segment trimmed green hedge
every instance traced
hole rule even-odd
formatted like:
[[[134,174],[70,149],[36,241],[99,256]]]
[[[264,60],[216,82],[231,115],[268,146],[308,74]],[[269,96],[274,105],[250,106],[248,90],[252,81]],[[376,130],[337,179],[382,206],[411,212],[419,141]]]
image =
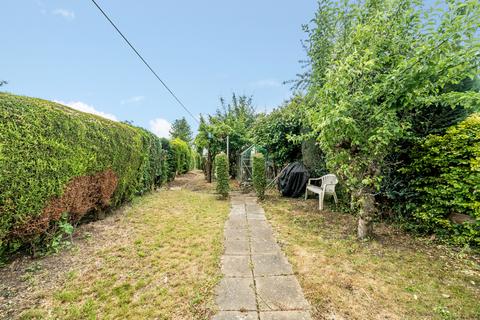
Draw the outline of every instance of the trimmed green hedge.
[[[46,227],[54,228],[60,218],[52,213],[67,205],[61,199],[66,191],[73,202],[84,197],[97,201],[84,208],[67,212],[69,221],[75,222],[85,214],[95,211],[117,206],[132,199],[134,195],[146,192],[161,184],[165,179],[164,153],[160,139],[147,131],[127,124],[111,121],[91,114],[83,113],[49,101],[0,93],[0,257],[8,252],[13,252],[23,245],[28,244],[34,246],[44,239],[45,234],[38,233]],[[43,224],[42,228],[29,227],[30,223]],[[83,205],[76,203],[69,205],[74,207]],[[95,193],[104,193],[101,197]]]
[[[188,143],[178,138],[174,138],[176,139],[171,140],[171,147],[175,160],[175,170],[178,174],[182,174],[186,173],[190,170],[191,166],[191,150]]]
[[[410,225],[420,231],[433,232],[441,237],[460,245],[468,244],[480,246],[480,114],[476,113],[470,116],[459,124],[448,129],[445,135],[435,135],[429,136],[416,152],[412,165],[404,171],[414,177],[410,184],[410,188],[414,191],[414,196],[409,200],[408,207],[409,211],[413,213],[413,218],[416,223]]]
[[[266,178],[266,172],[265,167],[266,169],[265,156],[261,153],[257,153],[253,155],[253,186],[257,195],[260,200],[264,200],[267,183]]]
[[[173,181],[176,175],[177,161],[174,150],[172,148],[170,140],[169,140],[165,138],[161,138],[161,140],[163,151],[163,158],[164,160],[163,165],[165,174],[162,176],[165,182],[168,182]]]
[[[215,161],[216,185],[216,191],[224,198],[228,197],[229,189],[230,191],[229,182],[229,162],[226,154],[222,152],[215,157]]]

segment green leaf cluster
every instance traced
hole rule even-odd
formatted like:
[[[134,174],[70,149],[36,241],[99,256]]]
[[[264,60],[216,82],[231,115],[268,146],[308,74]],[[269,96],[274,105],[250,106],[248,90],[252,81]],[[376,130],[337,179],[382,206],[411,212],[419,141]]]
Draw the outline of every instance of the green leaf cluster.
[[[252,168],[253,172],[252,171],[253,179],[252,177],[253,182],[253,186],[257,196],[260,200],[264,200],[267,183],[266,176],[266,167],[265,156],[261,153],[257,153],[253,155],[253,164]]]
[[[228,165],[229,167],[228,160],[226,154],[222,152],[215,156],[215,162],[216,184],[216,189],[217,193],[221,195],[224,198],[228,197],[229,189],[230,191],[229,182],[229,172]]]
[[[465,79],[477,76],[479,72],[479,53],[478,24],[480,17],[480,3],[475,0],[460,1],[456,0],[449,1],[432,9],[421,6],[419,1],[406,0],[323,1],[320,5],[313,27],[309,28],[309,55],[312,69],[308,92],[309,105],[307,117],[325,155],[328,168],[340,177],[359,205],[380,189],[387,157],[391,152],[395,142],[402,138],[413,125],[412,110],[429,106],[440,106],[474,108],[479,105],[480,95],[477,91],[456,91],[451,88]],[[369,210],[358,210],[373,215],[372,206],[368,203]]]
[[[237,159],[241,151],[251,144],[252,141],[250,131],[256,118],[256,114],[251,97],[243,95],[239,96],[232,94],[231,102],[227,102],[222,98],[219,100],[221,105],[214,115],[209,115],[207,120],[201,116],[198,133],[194,141],[199,153],[203,153],[203,150],[207,150],[212,159],[220,152],[225,152],[227,145],[226,140],[229,136],[229,168],[231,176],[235,178],[237,166]]]
[[[259,115],[255,122],[251,132],[252,139],[258,145],[264,147],[267,151],[271,159],[278,165],[282,167],[286,164],[301,159],[301,152],[302,142],[294,139],[297,136],[301,135],[304,123],[304,119],[302,110],[303,106],[301,97],[296,97],[268,114],[263,114]]]
[[[459,124],[448,129],[444,135],[431,135],[416,150],[413,163],[403,171],[411,177],[410,188],[416,191],[414,196],[409,199],[408,207],[412,212],[415,223],[411,224],[414,229],[421,231],[433,232],[445,238],[450,238],[454,243],[462,245],[468,244],[480,246],[480,113],[472,115]],[[456,213],[470,216],[472,221],[468,221],[461,223],[453,223],[452,218]]]
[[[192,152],[190,147],[187,142],[184,141],[179,138],[174,138],[170,143],[172,155],[174,162],[171,163],[174,165],[171,169],[178,173],[178,174],[182,174],[186,173],[191,169],[193,165],[192,160]]]
[[[109,205],[115,207],[132,199],[135,195],[144,193],[161,184],[165,179],[164,153],[160,139],[147,131],[127,124],[108,120],[97,116],[77,111],[59,104],[45,100],[0,93],[0,254],[17,249],[27,240],[11,238],[10,231],[15,227],[40,215],[47,204],[53,198],[61,196],[65,187],[73,178],[99,173],[109,169],[114,171],[118,179],[118,184]]]
[[[184,117],[180,118],[182,119],[176,119],[173,123],[169,132],[172,139],[178,138],[188,143],[190,143],[192,139],[192,132],[190,126]]]

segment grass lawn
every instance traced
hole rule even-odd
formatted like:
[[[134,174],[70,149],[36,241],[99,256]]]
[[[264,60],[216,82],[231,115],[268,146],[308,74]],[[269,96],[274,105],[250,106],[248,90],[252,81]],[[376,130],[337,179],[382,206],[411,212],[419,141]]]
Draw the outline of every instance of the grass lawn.
[[[136,199],[133,204],[103,220],[81,226],[76,233],[74,246],[69,250],[65,250],[56,255],[37,260],[20,262],[21,284],[17,284],[17,292],[13,294],[13,314],[0,308],[0,319],[3,311],[6,318],[42,319],[208,319],[215,310],[214,289],[221,276],[219,265],[222,248],[224,222],[228,213],[228,201],[217,201],[213,194],[182,189],[156,192]],[[7,266],[0,276],[5,274],[15,267]]]
[[[458,251],[407,235],[394,227],[381,224],[375,225],[376,238],[368,242],[360,242],[355,239],[356,220],[354,216],[327,211],[318,212],[318,200],[287,199],[271,195],[263,204],[267,214],[288,257],[294,268],[307,298],[314,307],[314,319],[480,319],[480,268],[478,255]]]

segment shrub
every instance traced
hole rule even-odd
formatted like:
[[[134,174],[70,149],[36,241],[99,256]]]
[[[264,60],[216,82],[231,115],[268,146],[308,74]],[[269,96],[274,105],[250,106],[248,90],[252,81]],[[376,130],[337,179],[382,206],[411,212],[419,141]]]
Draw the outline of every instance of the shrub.
[[[190,160],[191,162],[190,148],[186,142],[178,138],[174,138],[176,139],[171,140],[171,146],[175,159],[175,171],[180,174],[187,173],[190,169]]]
[[[222,152],[215,157],[215,166],[216,180],[217,178],[216,185],[216,191],[224,198],[228,197],[229,189],[229,165],[228,160],[226,154]]]
[[[27,244],[34,248],[38,244],[50,241],[48,234],[53,234],[52,229],[57,230],[63,215],[67,214],[67,222],[74,224],[80,220],[85,214],[117,206],[132,199],[136,195],[150,190],[162,182],[162,151],[159,139],[147,131],[122,123],[111,121],[94,115],[83,113],[49,101],[0,93],[0,257],[8,252],[12,252]]]
[[[260,153],[253,154],[253,186],[257,195],[260,200],[264,200],[266,185],[267,185],[266,180],[265,163],[265,159],[264,155]]]
[[[174,180],[175,176],[176,176],[177,166],[177,162],[173,148],[171,146],[170,140],[169,140],[165,138],[161,138],[163,153],[165,176],[164,175],[163,179],[169,182]]]
[[[480,246],[480,113],[472,115],[459,124],[448,129],[445,135],[435,135],[429,136],[417,151],[417,154],[411,166],[405,171],[416,178],[410,182],[410,186],[415,192],[415,196],[410,199],[408,207],[412,211],[415,229],[422,231],[433,232],[442,237],[447,237],[457,244],[467,244]],[[458,224],[458,217],[466,221]]]

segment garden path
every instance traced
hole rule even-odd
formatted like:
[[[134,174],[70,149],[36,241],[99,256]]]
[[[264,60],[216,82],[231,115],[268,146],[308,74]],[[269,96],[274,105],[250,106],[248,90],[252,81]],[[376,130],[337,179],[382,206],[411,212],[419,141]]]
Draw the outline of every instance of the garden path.
[[[305,299],[301,288],[292,270],[291,266],[282,252],[275,239],[270,223],[266,220],[263,208],[257,202],[257,198],[240,194],[233,194],[231,198],[231,209],[229,217],[225,224],[224,232],[225,242],[225,250],[222,259],[222,272],[224,277],[218,285],[216,301],[220,311],[214,316],[213,320],[232,320],[236,319],[251,320],[307,320],[311,319],[309,310],[310,306]]]

